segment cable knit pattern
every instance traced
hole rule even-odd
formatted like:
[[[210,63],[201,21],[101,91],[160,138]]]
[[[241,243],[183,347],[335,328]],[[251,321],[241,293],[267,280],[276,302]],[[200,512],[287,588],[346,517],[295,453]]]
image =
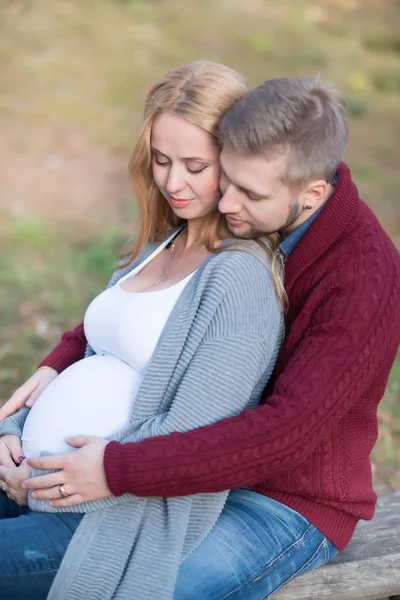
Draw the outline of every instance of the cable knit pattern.
[[[285,504],[304,515],[341,550],[347,545],[359,519],[372,519],[376,502],[371,480],[370,453],[377,438],[377,406],[383,394],[400,339],[400,259],[397,251],[371,211],[360,199],[347,167],[343,162],[338,169],[338,185],[325,207],[290,255],[286,264],[286,283],[290,304],[286,329],[287,335],[276,365],[274,382],[265,393],[262,406],[235,417],[197,430],[125,445],[110,443],[106,448],[105,463],[107,479],[114,495],[129,491],[141,496],[169,496],[218,491],[241,486],[248,486]],[[70,364],[83,356],[71,352],[68,358]],[[54,353],[63,353],[63,344]]]
[[[400,262],[398,253],[372,212],[359,198],[346,164],[338,169],[339,184],[324,209],[291,254],[286,264],[286,285],[290,301],[286,339],[277,361],[273,388],[269,386],[261,407],[234,418],[194,431],[146,441],[139,445],[109,444],[105,457],[107,479],[114,493],[121,493],[128,489],[139,495],[175,495],[217,491],[231,487],[249,486],[297,510],[312,522],[341,550],[348,544],[358,520],[372,518],[376,502],[371,480],[370,454],[377,437],[377,406],[382,396],[400,339]]]
[[[239,413],[247,408],[256,406],[274,367],[282,337],[283,319],[270,274],[267,256],[254,242],[240,242],[243,251],[231,250],[210,257],[187,284],[167,322],[136,398],[130,423],[113,438],[122,443],[138,442],[152,436],[167,436],[173,432],[184,431],[208,424]],[[128,493],[78,505],[74,507],[57,509],[48,506],[47,502],[29,499],[30,509],[48,512],[87,512],[71,541],[48,596],[49,600],[110,600],[131,600],[132,594],[139,600],[172,600],[179,565],[203,540],[214,525],[224,506],[228,491],[218,493],[172,498],[139,498]],[[16,432],[27,414],[25,410],[1,424],[0,433]],[[116,271],[110,282],[110,286],[141,262],[155,248],[150,245],[136,262],[127,268]],[[94,353],[88,346],[86,356]],[[34,470],[32,476],[42,473]]]

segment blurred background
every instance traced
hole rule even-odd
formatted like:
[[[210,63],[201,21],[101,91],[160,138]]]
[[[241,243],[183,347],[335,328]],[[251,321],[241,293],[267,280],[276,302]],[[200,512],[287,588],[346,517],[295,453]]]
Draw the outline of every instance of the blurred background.
[[[281,75],[317,75],[336,83],[346,95],[351,138],[346,157],[364,200],[371,206],[397,245],[400,240],[399,184],[400,180],[400,2],[387,0],[341,0],[312,2],[297,0],[0,0],[0,404],[31,374],[40,360],[57,342],[61,333],[81,321],[87,304],[105,285],[123,243],[135,233],[135,206],[126,169],[147,89],[173,66],[201,57],[222,62],[245,73],[252,86]],[[400,360],[395,365],[379,412],[380,436],[372,457],[376,491],[400,489]]]

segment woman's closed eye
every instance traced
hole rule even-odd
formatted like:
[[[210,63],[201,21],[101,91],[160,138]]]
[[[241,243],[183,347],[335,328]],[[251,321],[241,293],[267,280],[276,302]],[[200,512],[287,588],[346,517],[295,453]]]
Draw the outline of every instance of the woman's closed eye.
[[[188,159],[185,163],[186,167],[189,173],[196,174],[200,173],[210,166],[209,162],[204,162],[199,159]]]
[[[203,165],[205,166],[194,168],[189,168],[189,166],[186,167],[188,171],[192,174],[196,174],[200,173],[206,169],[208,165]]]
[[[159,157],[154,157],[154,159],[157,165],[162,166],[167,166],[171,163],[168,161],[163,161],[158,158]]]
[[[188,172],[192,174],[196,174],[200,173],[206,169],[209,165],[203,165],[199,167],[190,167],[186,164],[186,168]],[[166,167],[170,165],[170,161],[161,160],[160,158],[156,157],[154,157],[155,163],[159,166]]]

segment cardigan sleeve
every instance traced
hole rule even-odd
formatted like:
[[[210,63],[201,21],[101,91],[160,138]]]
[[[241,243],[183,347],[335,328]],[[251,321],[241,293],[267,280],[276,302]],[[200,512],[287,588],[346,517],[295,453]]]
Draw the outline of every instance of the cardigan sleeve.
[[[84,355],[87,342],[83,327],[83,323],[81,323],[71,331],[66,331],[62,336],[60,341],[57,345],[41,362],[37,367],[48,366],[60,373],[74,363],[82,359]]]
[[[137,444],[130,443],[123,445],[113,442],[107,445],[104,458],[106,477],[111,489],[116,496],[127,491],[139,496],[169,496],[213,492],[261,483],[270,476],[291,469],[303,463],[376,379],[378,374],[383,393],[388,374],[398,348],[400,328],[400,313],[394,285],[391,291],[385,286],[377,287],[372,294],[362,293],[353,281],[337,288],[335,277],[331,288],[315,312],[305,335],[275,383],[273,393],[257,408],[207,426],[184,433],[175,433],[170,436],[147,439]]]
[[[213,308],[206,302],[198,306],[194,322],[201,323],[210,318],[207,327],[182,374],[171,404],[161,415],[160,431],[185,431],[238,414],[247,408],[254,408],[258,403],[263,390],[273,370],[282,340],[283,316],[272,281],[265,266],[254,257],[242,253],[238,256],[223,257],[222,272],[215,268],[210,285],[211,290],[219,289],[216,298],[222,288],[219,283],[223,281],[226,290]],[[187,335],[187,353],[194,340],[198,339],[199,331],[195,324]],[[127,470],[126,478],[137,477],[126,465],[118,465],[117,479]],[[111,483],[112,489],[119,486]],[[208,288],[203,294],[207,298]]]
[[[22,407],[19,411],[0,422],[0,435],[15,435],[20,438],[22,434],[22,429],[30,409],[26,407]]]

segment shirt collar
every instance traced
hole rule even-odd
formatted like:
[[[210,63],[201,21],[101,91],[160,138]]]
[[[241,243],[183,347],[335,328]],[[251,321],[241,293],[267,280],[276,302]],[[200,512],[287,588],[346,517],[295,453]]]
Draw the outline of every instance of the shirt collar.
[[[305,234],[319,214],[323,207],[322,207],[311,216],[284,239],[280,244],[280,248],[286,258],[287,258],[301,239]]]

